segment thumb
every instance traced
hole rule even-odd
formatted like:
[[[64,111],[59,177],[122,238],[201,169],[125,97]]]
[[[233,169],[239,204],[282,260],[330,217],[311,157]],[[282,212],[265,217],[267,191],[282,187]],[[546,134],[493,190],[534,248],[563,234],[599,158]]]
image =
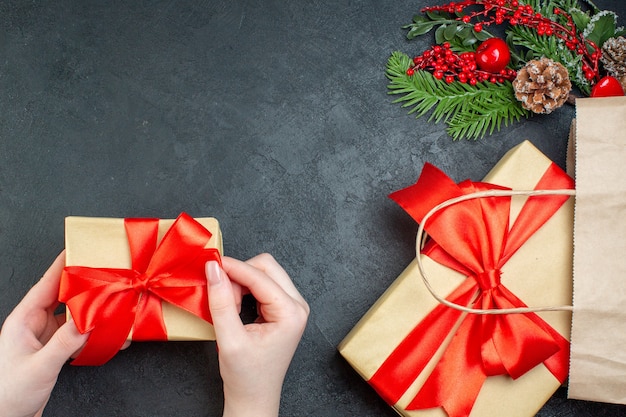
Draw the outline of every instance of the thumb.
[[[57,330],[46,344],[39,352],[44,362],[60,367],[77,351],[85,344],[89,336],[88,334],[81,334],[78,330],[73,320],[69,320]]]
[[[209,289],[208,294],[209,307],[216,335],[218,341],[222,340],[237,332],[243,332],[243,325],[239,316],[237,304],[236,305],[232,284],[226,274],[217,261],[208,261],[205,266],[205,270]]]

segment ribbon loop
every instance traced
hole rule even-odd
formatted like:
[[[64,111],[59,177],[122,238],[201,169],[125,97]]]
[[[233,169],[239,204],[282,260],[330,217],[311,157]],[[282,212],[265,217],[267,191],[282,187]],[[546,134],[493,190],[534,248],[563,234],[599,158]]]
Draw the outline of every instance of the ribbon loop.
[[[66,266],[61,277],[59,300],[67,305],[80,333],[91,332],[85,348],[71,364],[78,365],[101,365],[113,357],[122,346],[132,329],[134,340],[168,340],[162,312],[162,302],[167,302],[185,310],[206,321],[211,322],[208,304],[208,289],[203,265],[210,260],[220,261],[220,255],[217,249],[206,249],[212,234],[198,222],[183,212],[174,222],[161,241],[158,242],[158,219],[125,219],[124,223],[129,245],[132,265],[130,269],[98,268],[82,266]]]

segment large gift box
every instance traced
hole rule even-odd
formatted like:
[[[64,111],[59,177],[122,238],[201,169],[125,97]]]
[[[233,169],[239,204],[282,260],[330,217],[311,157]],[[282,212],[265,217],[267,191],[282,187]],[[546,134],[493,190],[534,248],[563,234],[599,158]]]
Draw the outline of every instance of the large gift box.
[[[81,353],[72,363],[78,365],[101,365],[114,356],[126,340],[144,341],[187,340],[215,340],[208,304],[208,294],[204,265],[209,260],[221,261],[222,239],[218,221],[214,218],[193,218],[183,213],[176,219],[138,219],[67,217],[65,221],[66,266],[62,274],[59,299],[66,304],[68,317],[73,319],[81,333],[90,332],[89,340]]]
[[[533,416],[567,378],[571,310],[502,314],[478,314],[449,307],[437,301],[427,289],[415,259],[390,286],[339,345],[339,352],[369,384],[402,416],[497,417]],[[429,238],[419,255],[433,291],[456,305],[486,311],[497,309],[572,305],[572,248],[573,202],[567,195],[519,196],[473,199],[450,206],[434,214],[424,226]],[[466,181],[457,184],[432,165],[426,164],[416,184],[390,195],[419,223],[433,207],[445,201],[471,193],[487,190],[504,190],[573,189],[573,180],[530,143],[525,141],[508,152],[481,182]]]

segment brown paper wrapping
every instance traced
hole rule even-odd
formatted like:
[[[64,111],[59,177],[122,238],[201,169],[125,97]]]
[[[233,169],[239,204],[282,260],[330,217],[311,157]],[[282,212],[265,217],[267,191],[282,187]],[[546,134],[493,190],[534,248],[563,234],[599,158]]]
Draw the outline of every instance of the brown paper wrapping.
[[[66,266],[83,266],[107,268],[130,268],[131,264],[129,246],[124,226],[124,219],[114,218],[66,217],[65,226]],[[214,330],[211,324],[192,314],[168,303],[162,302],[163,316],[167,332],[168,340],[215,340]],[[218,221],[214,218],[195,218],[198,222],[211,232],[212,236],[206,247],[217,248],[221,254],[223,252],[222,237]],[[159,241],[174,222],[172,219],[161,219],[159,223]],[[129,340],[133,339],[130,333]]]
[[[624,304],[626,297],[626,186],[624,165],[626,161],[626,97],[580,99],[576,101],[575,149],[576,201],[574,237],[574,311],[573,315],[570,372],[568,396],[572,398],[605,402],[626,404],[626,311]]]
[[[390,286],[339,345],[339,352],[367,382],[387,357],[416,325],[435,307],[437,302],[425,287],[414,260]],[[573,206],[571,198],[549,221],[524,244],[502,269],[502,282],[529,306],[571,305],[572,292],[572,230]],[[489,377],[483,386],[471,413],[471,417],[533,417],[561,384],[542,364],[516,380],[503,376]],[[529,142],[525,141],[508,152],[483,180],[519,190],[532,190],[551,162]],[[443,266],[422,255],[423,265],[436,292],[441,295],[448,295],[465,277]],[[408,412],[405,408],[418,391],[430,372],[428,367],[393,408],[401,415],[411,417],[447,417],[441,408]],[[560,311],[538,314],[568,340],[572,313]],[[512,199],[511,224],[519,212],[526,198],[517,196]]]

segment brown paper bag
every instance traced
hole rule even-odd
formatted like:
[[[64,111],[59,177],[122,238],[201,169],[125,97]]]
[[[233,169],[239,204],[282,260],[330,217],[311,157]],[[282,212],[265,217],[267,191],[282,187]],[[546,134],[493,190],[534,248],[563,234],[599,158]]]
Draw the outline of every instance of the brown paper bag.
[[[576,103],[575,142],[575,169],[576,191],[574,238],[574,309],[572,321],[570,374],[568,398],[626,404],[626,184],[626,97],[578,99]]]

